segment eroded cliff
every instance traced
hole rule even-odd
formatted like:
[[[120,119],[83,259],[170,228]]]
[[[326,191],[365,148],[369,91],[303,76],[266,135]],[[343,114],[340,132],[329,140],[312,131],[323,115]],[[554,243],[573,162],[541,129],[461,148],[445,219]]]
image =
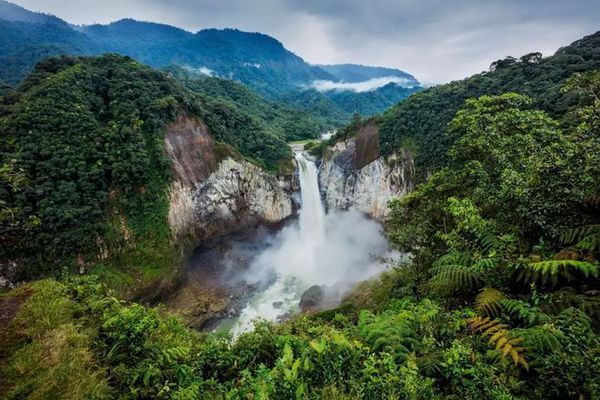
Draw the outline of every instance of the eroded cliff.
[[[339,142],[325,152],[321,165],[319,177],[321,190],[328,209],[346,210],[353,207],[379,220],[384,220],[389,213],[388,203],[390,199],[408,193],[413,189],[415,169],[412,154],[408,151],[404,151],[385,159],[379,155],[379,127],[374,123],[368,123],[361,128],[356,136]]]
[[[290,194],[285,188],[282,181],[242,158],[230,147],[214,141],[204,124],[197,120],[186,116],[181,116],[166,130],[165,145],[172,162],[172,169],[175,178],[171,184],[169,194],[170,206],[168,219],[175,240],[191,242],[196,245],[212,237],[226,234],[259,223],[272,223],[280,221],[292,214],[292,202]]]

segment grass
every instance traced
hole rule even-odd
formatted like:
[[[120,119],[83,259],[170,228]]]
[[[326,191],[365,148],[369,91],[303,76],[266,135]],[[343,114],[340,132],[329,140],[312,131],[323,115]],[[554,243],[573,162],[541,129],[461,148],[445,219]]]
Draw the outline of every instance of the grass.
[[[0,370],[0,397],[7,399],[96,399],[109,398],[109,387],[103,371],[95,367],[94,357],[91,348],[92,334],[76,322],[75,304],[69,297],[64,285],[54,280],[47,279],[22,285],[4,296],[19,296],[26,292],[30,296],[21,306],[15,317],[1,333],[13,338]]]

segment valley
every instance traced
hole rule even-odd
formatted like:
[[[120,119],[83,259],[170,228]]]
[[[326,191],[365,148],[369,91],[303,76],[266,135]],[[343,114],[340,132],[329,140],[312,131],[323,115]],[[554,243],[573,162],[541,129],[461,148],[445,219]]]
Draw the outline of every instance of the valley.
[[[169,25],[126,18],[115,22],[77,25],[0,0],[0,399],[227,399],[592,400],[600,397],[600,65],[600,32],[592,33],[545,56],[537,52],[493,61],[488,70],[448,83],[425,87],[412,75],[399,69],[351,64],[308,63],[272,36],[227,28],[190,31]]]

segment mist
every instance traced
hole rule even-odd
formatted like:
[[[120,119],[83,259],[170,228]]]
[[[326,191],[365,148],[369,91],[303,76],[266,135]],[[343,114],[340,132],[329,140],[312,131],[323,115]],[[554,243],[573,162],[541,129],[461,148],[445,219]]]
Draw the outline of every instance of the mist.
[[[337,82],[326,80],[319,80],[313,81],[312,85],[317,91],[324,92],[334,90],[350,90],[356,92],[362,92],[371,91],[391,83],[395,83],[402,86],[407,87],[406,85],[412,82],[402,77],[388,76],[390,77],[380,77],[361,82]]]
[[[281,230],[274,239],[272,245],[256,257],[245,277],[248,282],[254,283],[271,279],[275,275],[292,276],[300,280],[307,286],[318,284],[332,285],[342,282],[356,282],[366,279],[384,268],[380,259],[388,253],[387,243],[382,234],[382,228],[378,223],[365,217],[362,213],[354,210],[344,212],[327,213],[324,220],[324,235],[321,239],[316,232],[312,232],[316,237],[304,238],[299,221]]]
[[[300,301],[305,290],[315,285],[319,286],[328,307],[338,305],[346,291],[356,283],[366,279],[384,270],[387,266],[383,258],[390,255],[387,242],[382,233],[381,225],[355,210],[325,214],[319,193],[317,167],[301,153],[297,155],[302,201],[298,219],[278,232],[270,238],[268,245],[254,257],[242,277],[245,282],[264,288],[252,298],[241,312],[232,332],[234,337],[252,328],[254,321],[260,319],[275,321],[285,318],[298,310]]]

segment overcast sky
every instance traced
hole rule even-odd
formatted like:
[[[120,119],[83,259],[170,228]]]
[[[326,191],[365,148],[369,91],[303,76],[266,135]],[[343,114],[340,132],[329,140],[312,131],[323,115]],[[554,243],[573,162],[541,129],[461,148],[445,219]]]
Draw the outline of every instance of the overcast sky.
[[[289,49],[311,63],[355,63],[393,67],[407,71],[426,83],[439,83],[461,78],[487,69],[490,62],[508,55],[519,56],[532,51],[540,51],[545,55],[550,55],[559,47],[600,29],[600,0],[99,0],[10,0],[28,9],[50,13],[75,24],[106,23],[126,17],[170,24],[192,31],[207,28],[237,28],[242,30],[264,32],[277,38]]]

